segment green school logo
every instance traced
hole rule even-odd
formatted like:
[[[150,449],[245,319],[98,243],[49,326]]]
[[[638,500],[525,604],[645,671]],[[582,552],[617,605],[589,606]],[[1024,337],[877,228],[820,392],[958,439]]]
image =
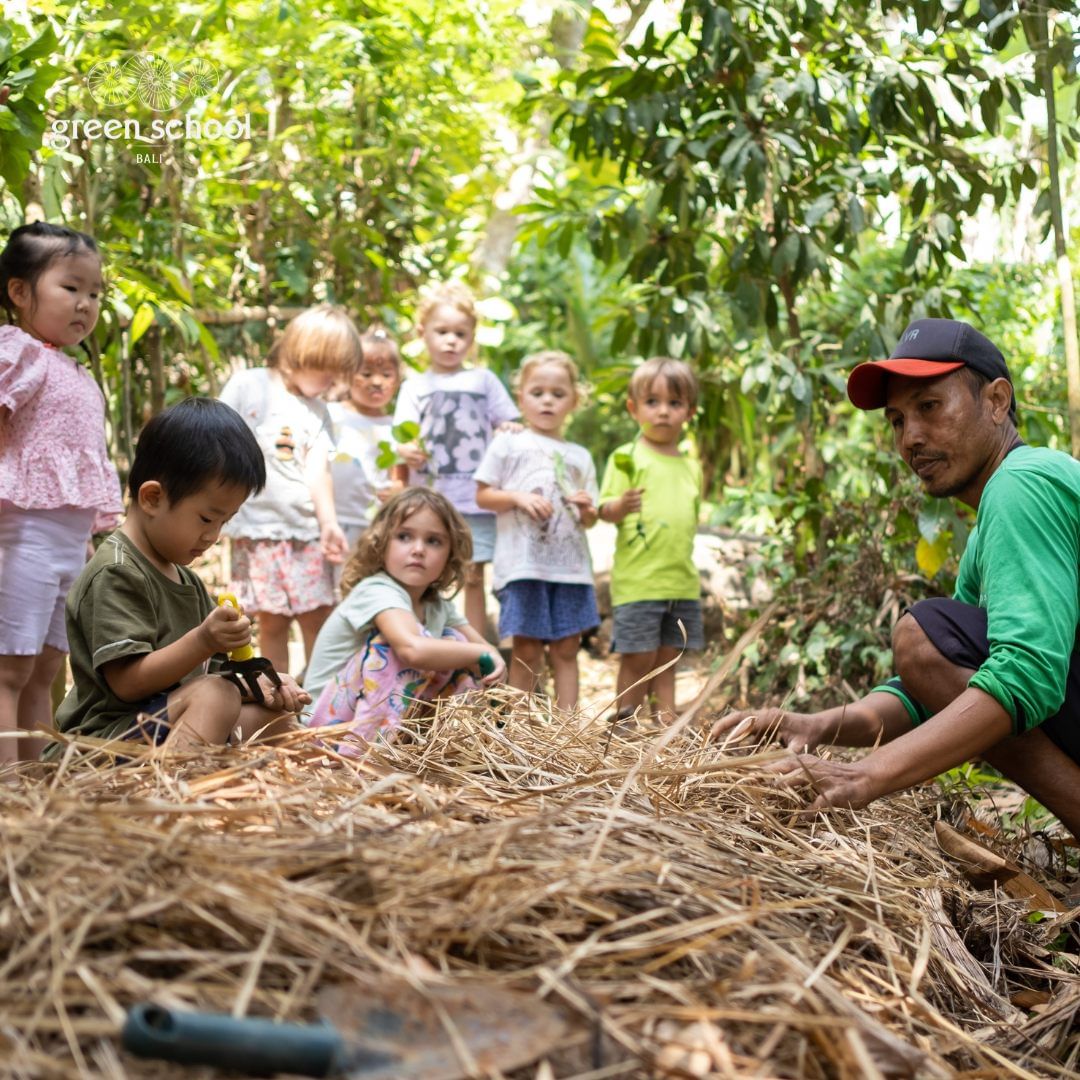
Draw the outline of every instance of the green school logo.
[[[174,114],[145,120],[137,116],[105,118],[98,116],[54,119],[43,137],[44,145],[61,152],[77,141],[113,140],[126,142],[137,162],[161,163],[166,152],[187,149],[202,142],[251,141],[251,115],[231,113],[221,117],[207,115],[209,98],[215,93],[220,79],[216,66],[205,57],[193,56],[176,65],[155,54],[133,54],[92,65],[84,82],[97,110],[120,109],[134,102],[153,112]]]

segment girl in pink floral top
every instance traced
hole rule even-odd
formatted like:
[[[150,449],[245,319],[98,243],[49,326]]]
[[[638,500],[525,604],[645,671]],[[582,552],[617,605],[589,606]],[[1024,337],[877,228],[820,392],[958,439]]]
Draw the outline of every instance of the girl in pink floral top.
[[[14,229],[0,258],[0,302],[11,325],[0,326],[0,734],[51,727],[51,685],[67,651],[64,608],[67,592],[85,562],[92,528],[110,526],[122,509],[119,480],[106,448],[103,395],[91,375],[61,349],[79,344],[92,332],[98,317],[102,287],[101,258],[93,238],[73,230],[40,222]],[[0,766],[37,757],[41,743],[37,740],[0,738]]]

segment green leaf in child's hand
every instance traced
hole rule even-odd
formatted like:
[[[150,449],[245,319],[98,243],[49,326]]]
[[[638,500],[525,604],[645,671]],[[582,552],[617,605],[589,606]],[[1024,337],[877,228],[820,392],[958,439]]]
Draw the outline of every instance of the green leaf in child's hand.
[[[420,437],[421,431],[419,424],[414,421],[405,421],[392,427],[391,432],[394,439],[399,443],[406,443],[418,441]]]
[[[566,479],[566,468],[565,457],[561,452],[555,451],[552,456],[555,478],[557,484],[562,485]]]
[[[569,477],[565,455],[557,451],[552,456],[555,480],[560,493],[564,499],[575,493]]]
[[[623,473],[632,484],[637,471],[633,457],[630,453],[622,452],[618,452],[613,455],[613,463],[616,469]]]
[[[378,442],[378,448],[379,452],[375,463],[377,468],[382,469],[389,469],[401,462],[400,458],[391,442],[385,440]]]

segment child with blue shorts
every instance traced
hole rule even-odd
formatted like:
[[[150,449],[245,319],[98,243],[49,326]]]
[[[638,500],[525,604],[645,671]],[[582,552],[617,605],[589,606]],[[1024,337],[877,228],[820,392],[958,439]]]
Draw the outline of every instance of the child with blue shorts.
[[[543,665],[546,646],[552,667],[557,705],[570,710],[577,704],[579,689],[577,658],[582,633],[599,624],[590,554],[584,531],[595,523],[597,490],[595,468],[587,449],[562,438],[563,423],[579,401],[577,366],[565,353],[549,351],[527,357],[518,374],[519,403],[527,426],[524,431],[497,435],[476,471],[478,506],[497,512],[497,529],[494,558],[494,585],[500,605],[499,636],[513,638],[509,684],[526,692],[532,691]]]
[[[693,558],[703,479],[700,464],[679,449],[685,426],[696,408],[698,383],[687,363],[667,358],[652,358],[639,365],[630,379],[627,407],[641,428],[637,440],[618,448],[607,463],[601,488],[599,517],[619,526],[611,582],[614,617],[613,650],[620,654],[617,688],[621,712],[630,714],[642,704],[651,685],[659,720],[669,722],[676,717],[674,664],[648,681],[649,672],[674,660],[684,648],[698,650],[704,646],[700,598],[700,580]]]

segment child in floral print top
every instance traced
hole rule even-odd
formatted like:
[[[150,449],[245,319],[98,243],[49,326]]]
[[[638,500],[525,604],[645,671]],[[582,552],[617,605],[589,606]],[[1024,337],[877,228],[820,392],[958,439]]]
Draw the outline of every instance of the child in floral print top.
[[[119,481],[105,442],[105,400],[91,374],[63,350],[86,340],[97,322],[103,285],[101,257],[93,238],[69,228],[38,222],[14,229],[0,258],[0,302],[11,324],[0,327],[0,733],[46,729],[51,726],[51,684],[68,650],[64,600],[85,563],[91,530],[110,527],[122,509]],[[0,739],[0,766],[37,757],[41,742],[29,739]]]
[[[481,367],[463,367],[474,343],[478,315],[470,292],[458,284],[445,284],[426,294],[418,312],[417,323],[430,358],[430,369],[405,381],[399,394],[394,417],[395,426],[409,420],[420,424],[420,440],[399,447],[399,453],[411,470],[410,480],[414,485],[432,481],[464,517],[473,537],[473,560],[469,568],[464,589],[465,614],[471,626],[482,634],[486,626],[483,568],[494,554],[495,516],[476,504],[475,472],[495,432],[502,430],[521,430],[514,422],[519,412],[507,389],[493,373]]]

